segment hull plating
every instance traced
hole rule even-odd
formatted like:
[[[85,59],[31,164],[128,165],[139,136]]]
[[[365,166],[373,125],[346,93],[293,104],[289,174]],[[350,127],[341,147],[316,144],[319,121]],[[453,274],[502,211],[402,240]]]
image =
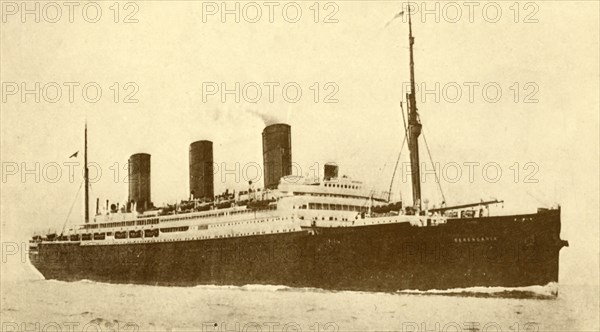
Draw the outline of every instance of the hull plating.
[[[203,284],[231,285],[268,284],[343,290],[382,291],[444,289],[480,286],[495,286],[514,287],[546,284],[558,281],[559,251],[566,243],[560,240],[560,211],[549,211],[541,214],[449,220],[447,224],[427,227],[410,226],[406,223],[351,227],[313,228],[298,232],[193,241],[81,246],[77,243],[41,243],[37,252],[30,253],[31,262],[47,279],[70,280],[86,279],[104,282],[189,286]]]

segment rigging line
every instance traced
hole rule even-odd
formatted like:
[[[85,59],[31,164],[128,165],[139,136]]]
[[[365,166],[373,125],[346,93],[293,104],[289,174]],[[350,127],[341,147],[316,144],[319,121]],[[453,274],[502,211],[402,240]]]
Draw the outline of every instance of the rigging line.
[[[406,121],[403,107],[403,103],[401,100],[400,105],[402,115],[405,132],[405,136],[399,153],[393,173],[388,194],[388,202],[389,202],[391,195],[392,188],[395,176],[396,170],[397,172],[397,167],[400,159],[404,144],[408,141],[409,137],[408,134],[408,130],[406,125]]]
[[[432,164],[434,170],[435,178],[436,176],[436,181],[438,184],[439,189],[442,196],[442,197],[444,204],[446,203],[446,199],[441,186],[441,183],[438,176],[435,165],[433,161],[431,153],[426,139],[425,132],[423,129],[423,138],[427,149],[431,164]]]
[[[92,184],[90,182],[89,187],[89,197],[95,197],[95,192],[94,194],[93,188],[94,188]],[[100,209],[99,201],[99,197],[97,195],[96,197],[96,201],[94,201],[98,204],[93,205],[94,209],[93,214],[94,212],[94,216],[96,212],[96,208]],[[88,203],[89,205],[89,202]]]
[[[364,203],[360,206],[363,207],[367,207],[367,204],[371,205],[373,196],[376,192],[375,187],[375,185],[373,185],[372,185],[370,190],[369,188],[369,196],[364,199]],[[363,211],[359,211],[359,215],[361,212]]]
[[[396,171],[397,173],[397,168],[400,160],[402,151],[407,139],[407,136],[405,135],[397,160],[395,166],[392,176],[392,177],[388,193],[388,202],[390,201],[392,189],[395,177]]]
[[[408,128],[406,124],[406,121],[403,107],[403,103],[401,101],[400,103],[401,111],[403,119],[404,126],[405,132],[405,137],[408,141]]]
[[[64,233],[64,231],[70,216],[76,201],[77,201],[78,196],[81,191],[81,188],[84,182],[83,180],[80,184],[80,185],[74,200],[70,208],[65,221],[62,228],[61,233],[61,237]]]
[[[536,196],[534,196],[531,192],[527,191],[526,190],[526,194],[535,199],[538,203],[542,204],[543,207],[548,207],[550,206],[547,202],[543,201]]]

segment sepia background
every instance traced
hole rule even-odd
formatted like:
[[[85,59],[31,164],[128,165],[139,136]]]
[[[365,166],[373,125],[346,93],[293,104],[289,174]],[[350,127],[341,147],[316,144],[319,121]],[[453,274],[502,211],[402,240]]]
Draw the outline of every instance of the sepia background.
[[[80,164],[71,180],[65,162],[83,162],[83,128],[87,118],[90,161],[97,163],[102,172],[93,183],[91,200],[127,201],[126,165],[129,155],[143,151],[152,155],[152,199],[156,206],[188,198],[188,147],[193,140],[208,139],[214,142],[214,160],[221,168],[215,176],[215,193],[248,188],[246,164],[262,164],[261,132],[267,123],[284,122],[292,126],[292,157],[301,174],[311,176],[327,162],[337,162],[341,174],[364,181],[375,190],[388,191],[404,135],[400,105],[409,77],[406,16],[391,20],[404,4],[393,1],[294,2],[303,12],[296,23],[286,21],[295,16],[293,7],[286,16],[280,9],[290,2],[278,2],[270,23],[268,8],[261,2],[262,14],[256,23],[247,22],[256,16],[246,2],[227,2],[228,9],[240,4],[240,23],[231,15],[220,17],[221,2],[177,1],[98,2],[102,12],[96,23],[87,22],[79,4],[70,23],[68,8],[62,5],[62,17],[52,24],[53,8],[44,13],[42,1],[39,22],[11,6],[2,0],[0,72],[2,81],[1,126],[2,191],[1,200],[2,242],[22,243],[36,231],[61,230],[64,225],[82,222],[81,192],[69,217],[82,177]],[[495,213],[535,212],[538,207],[562,206],[562,235],[571,245],[560,252],[560,285],[583,287],[567,296],[569,305],[582,306],[590,311],[562,310],[568,319],[553,318],[543,303],[532,304],[529,318],[548,317],[547,329],[597,330],[599,247],[599,3],[592,1],[501,2],[484,14],[481,9],[490,2],[478,2],[470,19],[469,8],[462,2],[455,3],[463,12],[459,19],[446,2],[418,2],[414,19],[416,84],[438,92],[417,93],[420,116],[433,160],[443,170],[440,183],[448,205],[498,198],[506,201]],[[207,82],[232,88],[254,82],[263,87],[261,99],[255,103],[230,95],[202,95]],[[258,295],[291,304],[296,297],[309,304],[347,301],[345,295],[307,294],[282,298],[261,288]],[[19,259],[3,255],[2,281],[33,278],[30,268]],[[409,156],[404,146],[393,186],[394,197],[411,201],[410,182],[401,169]],[[398,320],[387,316],[374,325],[358,318],[348,319],[340,329],[398,329]],[[37,81],[42,86],[55,81],[62,89],[62,98],[53,104],[44,95],[22,94],[22,87],[33,89]],[[443,200],[433,175],[425,176],[424,195],[433,206]],[[494,319],[493,311],[504,303],[464,302],[464,306],[484,308],[470,316]],[[81,88],[89,82],[101,87],[103,93],[96,103],[84,99]],[[285,101],[281,87],[291,81],[303,90],[297,102]],[[183,294],[190,290],[152,290],[152,295],[137,289],[123,292],[142,293],[141,299]],[[416,298],[424,308],[431,300],[453,308],[461,299]],[[481,90],[487,83],[502,88],[497,101]],[[3,284],[3,303],[20,295]],[[273,102],[269,101],[265,82],[277,82]],[[253,302],[249,302],[226,314],[239,318]],[[232,302],[240,293],[225,289],[220,296]],[[334,311],[320,312],[321,321],[344,314]],[[404,299],[386,297],[387,305],[397,308]],[[77,82],[71,103],[65,82]],[[470,179],[464,163],[479,163]],[[157,321],[156,326],[178,327],[178,321]],[[87,287],[58,285],[63,293]],[[421,161],[429,161],[427,150],[421,140]],[[217,15],[205,15],[212,4],[217,4]],[[460,165],[462,176],[454,176],[452,165]],[[366,303],[377,302],[373,295],[363,294]],[[460,86],[462,95],[457,99],[451,87]],[[61,164],[59,176],[47,165]],[[482,166],[494,164],[489,174],[482,174]],[[470,101],[468,83],[476,87]],[[421,15],[425,7],[438,14]],[[123,102],[132,91],[134,103]],[[122,290],[97,286],[110,293]],[[39,175],[23,173],[24,167]],[[16,95],[7,89],[18,86]],[[368,310],[359,306],[348,310]]]

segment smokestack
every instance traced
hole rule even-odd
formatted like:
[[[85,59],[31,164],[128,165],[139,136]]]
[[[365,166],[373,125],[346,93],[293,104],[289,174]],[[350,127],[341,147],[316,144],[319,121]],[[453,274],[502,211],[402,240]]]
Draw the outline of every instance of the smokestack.
[[[202,140],[191,143],[189,149],[189,176],[190,198],[197,199],[204,199],[213,200],[214,194],[213,165],[213,145],[212,141]]]
[[[334,163],[326,163],[324,166],[324,180],[328,180],[337,178],[338,176],[338,166]]]
[[[151,200],[150,161],[151,155],[144,153],[133,154],[129,159],[129,199],[130,203],[134,200],[137,212],[142,212],[145,206],[152,206]]]
[[[267,126],[262,132],[263,142],[264,179],[265,188],[270,189],[276,189],[281,178],[292,173],[292,157],[291,134],[291,126],[281,123]]]

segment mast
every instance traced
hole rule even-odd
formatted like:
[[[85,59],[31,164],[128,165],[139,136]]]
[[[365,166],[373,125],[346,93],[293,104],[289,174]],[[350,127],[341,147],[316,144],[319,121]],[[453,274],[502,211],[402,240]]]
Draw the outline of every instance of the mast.
[[[89,174],[88,164],[87,141],[87,120],[85,124],[84,139],[84,170],[85,200],[84,204],[85,210],[85,224],[89,223]]]
[[[413,203],[414,207],[420,209],[421,207],[421,188],[420,173],[419,156],[418,137],[420,136],[422,126],[419,119],[416,105],[414,63],[413,51],[414,39],[412,32],[412,24],[411,19],[410,6],[408,6],[409,28],[410,69],[410,80],[411,91],[407,94],[408,108],[408,115],[409,147],[411,167],[411,174],[413,194]]]

